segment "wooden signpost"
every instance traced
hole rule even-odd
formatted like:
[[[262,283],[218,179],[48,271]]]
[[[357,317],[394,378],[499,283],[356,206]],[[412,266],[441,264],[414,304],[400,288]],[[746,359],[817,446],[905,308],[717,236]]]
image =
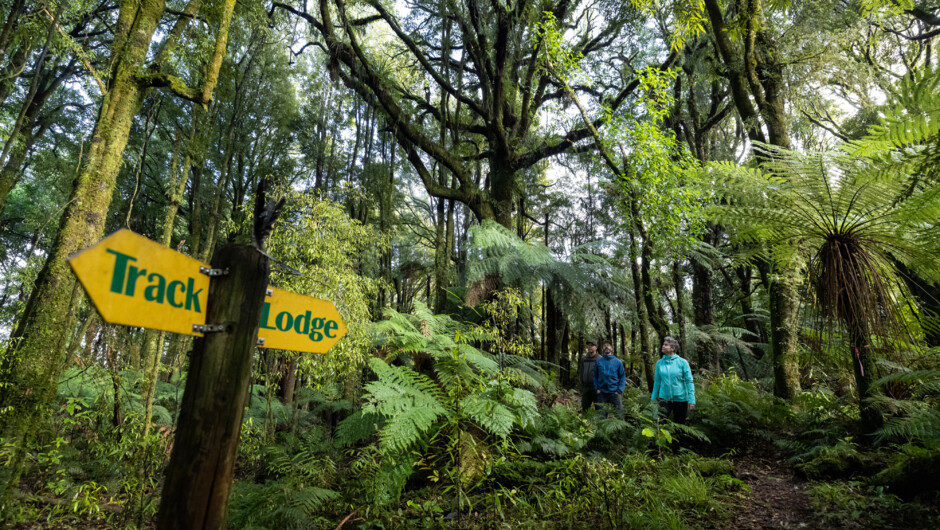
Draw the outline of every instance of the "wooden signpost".
[[[252,246],[226,246],[215,252],[211,267],[127,230],[120,230],[68,260],[105,322],[196,335],[156,527],[163,529],[223,528],[249,382],[252,356],[255,346],[325,354],[346,332],[346,327],[332,302],[267,287],[269,268],[267,255]]]

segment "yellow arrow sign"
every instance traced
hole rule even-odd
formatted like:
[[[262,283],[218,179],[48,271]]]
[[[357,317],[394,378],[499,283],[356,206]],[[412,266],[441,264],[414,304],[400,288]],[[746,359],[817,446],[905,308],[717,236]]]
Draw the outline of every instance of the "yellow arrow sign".
[[[210,278],[199,271],[205,264],[127,230],[120,230],[69,259],[70,265],[84,287],[104,320],[112,323],[143,327],[198,336],[203,334],[193,331],[193,325],[205,323],[205,314]]]
[[[264,341],[263,347],[314,353],[325,353],[348,331],[333,303],[329,301],[271,288],[273,294],[266,299],[262,311],[258,337]]]

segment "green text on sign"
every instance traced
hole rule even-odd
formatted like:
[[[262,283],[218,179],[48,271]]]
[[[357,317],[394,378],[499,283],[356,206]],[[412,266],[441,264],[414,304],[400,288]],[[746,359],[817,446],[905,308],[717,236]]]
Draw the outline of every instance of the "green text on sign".
[[[346,327],[332,302],[271,288],[272,295],[264,302],[258,336],[264,340],[264,347],[315,353],[326,353],[346,332]]]
[[[205,312],[210,278],[199,271],[205,264],[127,230],[120,230],[93,246],[71,257],[69,263],[103,318],[107,322],[201,336],[201,333],[193,332],[193,326],[205,324]]]

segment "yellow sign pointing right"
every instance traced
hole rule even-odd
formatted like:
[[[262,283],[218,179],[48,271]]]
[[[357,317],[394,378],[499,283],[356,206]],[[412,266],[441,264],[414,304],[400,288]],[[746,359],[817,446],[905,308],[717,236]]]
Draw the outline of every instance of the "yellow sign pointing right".
[[[271,287],[272,295],[265,300],[261,316],[258,337],[264,340],[263,347],[314,353],[325,353],[346,333],[347,329],[341,317],[332,302],[276,289]]]

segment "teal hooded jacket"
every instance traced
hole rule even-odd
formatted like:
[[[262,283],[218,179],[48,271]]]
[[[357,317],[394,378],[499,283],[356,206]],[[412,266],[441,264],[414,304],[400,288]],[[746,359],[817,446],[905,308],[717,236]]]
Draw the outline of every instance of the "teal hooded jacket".
[[[654,375],[654,384],[650,400],[686,401],[691,404],[695,405],[695,394],[692,374],[688,361],[676,355],[668,355],[662,357],[656,364]]]

